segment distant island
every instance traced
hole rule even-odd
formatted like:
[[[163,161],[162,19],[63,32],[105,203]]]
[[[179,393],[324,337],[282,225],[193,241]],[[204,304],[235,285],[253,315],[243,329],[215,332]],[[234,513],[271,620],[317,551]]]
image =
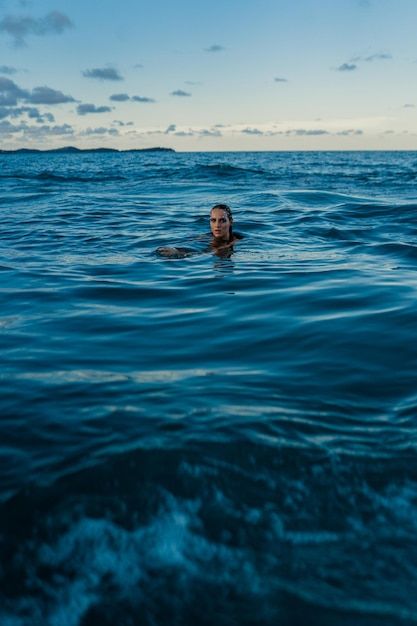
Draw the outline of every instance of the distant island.
[[[155,147],[151,148],[133,149],[120,150],[111,148],[99,148],[81,149],[71,146],[67,147],[43,150],[28,148],[23,148],[11,150],[6,150],[0,149],[0,154],[27,154],[60,153],[68,154],[69,153],[92,153],[96,152],[105,153],[120,153],[143,152],[175,152],[175,150],[171,148]]]

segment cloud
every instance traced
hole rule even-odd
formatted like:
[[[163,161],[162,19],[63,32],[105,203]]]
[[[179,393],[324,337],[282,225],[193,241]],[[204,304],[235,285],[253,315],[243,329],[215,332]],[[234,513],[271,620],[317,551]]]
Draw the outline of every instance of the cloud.
[[[375,60],[390,60],[392,59],[392,55],[388,52],[384,53],[379,53],[371,55],[365,58],[364,57],[364,61],[369,62],[371,62]]]
[[[191,93],[183,91],[184,90],[178,90],[171,92],[170,96],[171,95],[173,96],[184,97],[191,97]]]
[[[404,108],[415,108],[415,105],[413,104],[404,104],[404,106],[403,104]]]
[[[221,137],[222,135],[222,133],[218,130],[210,130],[205,129],[198,131],[197,135],[198,134],[201,137]]]
[[[289,81],[285,78],[280,77],[276,77],[275,76],[274,81],[279,83],[283,82],[287,82]]]
[[[247,128],[246,128],[241,131],[241,132],[246,134],[253,135],[263,135],[264,133],[258,129],[254,128],[255,129]]]
[[[58,104],[70,102],[75,102],[74,98],[68,95],[64,95],[63,92],[56,90],[50,88],[46,86],[40,87],[35,87],[32,92],[27,101],[33,104]]]
[[[51,34],[60,34],[68,28],[74,27],[71,21],[64,13],[56,11],[52,11],[43,18],[36,19],[29,16],[7,15],[0,21],[0,32],[4,32],[13,38],[15,45],[21,46],[26,44],[26,38],[31,35],[38,36],[43,36]]]
[[[120,120],[114,120],[113,123],[120,127],[128,126],[132,126],[135,124],[132,122],[124,122]]]
[[[10,116],[10,109],[6,107],[1,107],[0,105],[0,120],[4,119],[9,116]]]
[[[55,136],[58,135],[73,135],[74,131],[71,125],[67,124],[57,125],[53,126],[45,125],[37,127],[35,126],[30,126],[25,129],[25,135],[38,135],[43,137],[45,135]]]
[[[46,120],[52,123],[53,122],[55,121],[54,115],[52,113],[48,112],[45,113],[41,114],[40,113],[37,117],[38,122],[42,122],[45,120]],[[29,112],[28,114],[29,118],[35,116],[32,116]]]
[[[391,53],[387,51],[373,54],[365,57],[359,56],[352,57],[349,61],[344,63],[335,69],[338,71],[345,72],[354,71],[358,69],[358,63],[367,62],[373,62],[377,60],[388,60],[392,59]]]
[[[36,138],[39,140],[43,140],[49,136],[66,135],[73,135],[74,131],[72,127],[67,124],[51,126],[50,125],[34,126],[29,126],[23,121],[18,124],[13,124],[6,120],[1,122],[0,123],[0,134],[8,136],[18,133],[22,133],[24,137],[28,137],[31,139]]]
[[[3,134],[8,135],[20,132],[26,128],[27,128],[26,124],[22,122],[18,125],[15,125],[10,122],[6,120],[0,122],[0,134]]]
[[[71,96],[63,94],[63,92],[44,86],[40,87],[36,87],[30,92],[21,88],[9,78],[3,77],[0,76],[0,106],[16,106],[19,100],[33,104],[44,104],[51,105],[76,101]]]
[[[339,136],[345,136],[358,135],[362,135],[364,131],[360,130],[350,129],[348,130],[341,131],[336,134]]]
[[[130,100],[130,99],[129,95],[125,93],[120,93],[122,94],[115,94],[111,95],[109,99],[112,101],[120,102],[124,102]]]
[[[213,44],[207,48],[204,48],[204,51],[213,53],[223,51],[225,48],[222,46],[217,44]]]
[[[0,119],[4,119],[8,117],[13,118],[17,118],[22,116],[26,114],[29,119],[36,119],[38,123],[42,123],[46,121],[53,122],[55,121],[54,116],[50,113],[40,113],[39,109],[32,107],[0,107]]]
[[[17,69],[13,67],[9,66],[0,66],[0,73],[2,74],[11,75],[16,73],[17,71]]]
[[[293,131],[294,134],[298,136],[313,136],[326,135],[330,134],[328,131],[319,129],[315,130],[297,129]]]
[[[89,104],[85,103],[87,104],[81,104],[77,106],[77,111],[78,115],[84,115],[94,113],[102,113],[111,112],[112,108],[107,106],[103,106],[97,107],[93,104]]]
[[[83,76],[87,78],[92,78],[101,80],[120,81],[125,80],[116,69],[112,68],[95,68],[93,69],[89,69],[82,72]]]
[[[393,59],[391,53],[387,51],[387,52],[376,53],[365,57],[357,56],[351,59],[351,62],[355,63],[360,62],[372,62],[376,60],[389,60]]]
[[[167,135],[171,133],[175,135],[175,137],[197,137],[201,138],[210,137],[223,137],[222,133],[214,126],[209,129],[195,128],[182,128],[178,130],[176,124],[171,124],[165,131],[155,130],[144,131],[144,132],[140,134],[147,135],[159,135],[163,134]]]
[[[176,125],[172,124],[165,132],[165,134],[173,133],[177,137],[198,137],[202,138],[207,137],[221,137],[222,133],[218,130],[214,128],[208,129],[196,129],[190,128],[186,129],[176,130]],[[149,132],[146,134],[158,134],[158,131]]]
[[[130,101],[142,103],[154,103],[155,99],[147,97],[139,96],[134,96],[130,97],[129,95],[125,93],[120,93],[122,94],[114,94],[109,98],[111,101],[122,102]]]
[[[18,108],[12,108],[8,107],[0,106],[0,119],[4,119],[8,117],[16,118],[19,117],[24,114],[24,110],[23,112],[24,107]]]
[[[89,128],[79,134],[82,136],[101,135],[110,135],[114,136],[120,134],[118,130],[114,128],[100,127],[96,127],[98,128]]]
[[[29,96],[29,92],[20,88],[10,78],[0,77],[0,106],[15,106],[18,102],[18,100],[26,100]]]
[[[138,96],[134,96],[130,99],[135,102],[146,103],[154,103],[155,101],[155,99],[147,97]]]
[[[357,65],[353,63],[344,63],[335,69],[338,71],[343,72],[350,71],[354,71],[357,69]]]

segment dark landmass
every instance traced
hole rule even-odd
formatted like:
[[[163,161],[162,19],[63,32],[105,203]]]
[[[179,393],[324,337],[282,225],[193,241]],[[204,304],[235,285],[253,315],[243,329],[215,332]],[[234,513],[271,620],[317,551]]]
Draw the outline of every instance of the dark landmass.
[[[120,153],[143,152],[175,152],[175,150],[171,148],[156,147],[150,148],[121,150],[109,148],[101,148],[81,149],[71,146],[61,148],[43,150],[27,148],[23,148],[12,150],[6,150],[0,149],[0,154],[33,154],[56,153],[61,153],[65,154],[74,153]]]

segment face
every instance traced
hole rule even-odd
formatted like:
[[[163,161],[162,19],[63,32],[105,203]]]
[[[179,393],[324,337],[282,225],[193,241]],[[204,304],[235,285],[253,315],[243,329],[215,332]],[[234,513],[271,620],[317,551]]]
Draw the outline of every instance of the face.
[[[210,221],[211,231],[213,235],[216,239],[222,239],[228,241],[230,233],[230,228],[234,220],[229,219],[227,212],[225,210],[218,208],[214,208],[211,212],[210,217]]]

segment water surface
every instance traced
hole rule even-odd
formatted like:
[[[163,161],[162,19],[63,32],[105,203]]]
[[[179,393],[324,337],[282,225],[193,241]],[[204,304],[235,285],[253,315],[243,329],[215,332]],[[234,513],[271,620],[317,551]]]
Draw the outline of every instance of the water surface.
[[[1,155],[0,243],[1,311],[0,477],[1,623],[10,626],[70,626],[158,624],[306,624],[364,626],[399,626],[417,623],[417,452],[417,282],[417,200],[415,191],[417,152],[326,153],[156,153]],[[161,245],[199,246],[198,236],[207,233],[209,208],[220,201],[232,206],[236,229],[245,235],[228,256],[201,252],[182,259],[160,258],[155,251]]]

